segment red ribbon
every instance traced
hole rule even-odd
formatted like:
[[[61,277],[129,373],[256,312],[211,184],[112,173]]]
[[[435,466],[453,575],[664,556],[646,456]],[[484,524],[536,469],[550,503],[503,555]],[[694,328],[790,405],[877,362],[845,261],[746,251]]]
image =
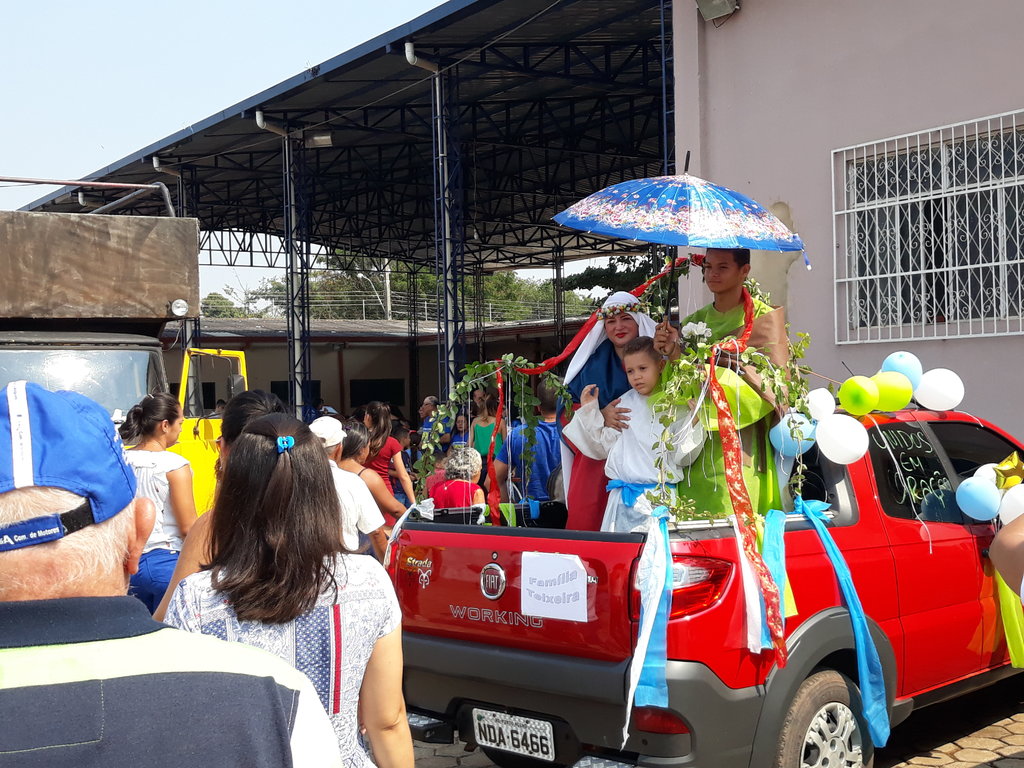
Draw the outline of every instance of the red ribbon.
[[[786,665],[788,657],[781,614],[779,589],[772,578],[757,548],[756,535],[752,527],[754,516],[748,490],[745,484],[742,468],[742,454],[738,432],[724,390],[715,373],[719,354],[723,352],[737,354],[747,349],[754,318],[754,303],[745,287],[743,291],[744,313],[744,330],[738,338],[713,345],[710,363],[709,392],[717,411],[719,431],[722,447],[727,487],[740,534],[743,552],[757,577],[764,600],[767,622],[776,654],[776,663],[781,668]]]

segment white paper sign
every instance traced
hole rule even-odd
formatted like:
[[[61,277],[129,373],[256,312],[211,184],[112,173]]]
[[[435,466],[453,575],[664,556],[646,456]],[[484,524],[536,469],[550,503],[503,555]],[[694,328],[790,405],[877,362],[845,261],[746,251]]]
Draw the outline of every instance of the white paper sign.
[[[523,552],[521,562],[521,613],[525,615],[586,623],[588,619],[587,592],[587,571],[578,556],[553,553]]]

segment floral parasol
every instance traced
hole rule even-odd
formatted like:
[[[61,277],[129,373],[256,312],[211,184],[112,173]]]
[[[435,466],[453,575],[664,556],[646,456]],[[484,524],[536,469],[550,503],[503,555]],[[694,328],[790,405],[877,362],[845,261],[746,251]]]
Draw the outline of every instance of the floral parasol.
[[[688,174],[640,179],[612,185],[583,199],[553,218],[564,226],[592,233],[659,244],[711,248],[746,248],[758,250],[802,251],[804,246],[800,237],[792,232],[775,216],[758,203],[745,195]]]

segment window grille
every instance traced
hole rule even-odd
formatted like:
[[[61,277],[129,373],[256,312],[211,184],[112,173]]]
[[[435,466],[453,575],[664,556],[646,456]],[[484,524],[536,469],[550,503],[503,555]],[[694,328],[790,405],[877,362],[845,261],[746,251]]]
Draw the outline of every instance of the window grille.
[[[833,151],[833,199],[835,258],[835,328],[837,344],[1023,334],[1024,326],[1024,110],[840,149]]]

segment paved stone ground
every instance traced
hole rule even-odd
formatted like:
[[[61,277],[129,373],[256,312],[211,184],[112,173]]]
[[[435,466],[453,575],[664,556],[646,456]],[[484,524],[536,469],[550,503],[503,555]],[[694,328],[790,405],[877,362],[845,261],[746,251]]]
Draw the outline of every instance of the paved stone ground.
[[[921,768],[925,766],[940,766],[944,768],[1024,768],[1024,680],[1022,676],[1009,679],[987,689],[918,711],[894,730],[888,746],[876,753],[875,768]],[[462,743],[451,745],[430,745],[417,742],[415,746],[416,768],[491,768],[492,764],[480,750],[465,752]]]

